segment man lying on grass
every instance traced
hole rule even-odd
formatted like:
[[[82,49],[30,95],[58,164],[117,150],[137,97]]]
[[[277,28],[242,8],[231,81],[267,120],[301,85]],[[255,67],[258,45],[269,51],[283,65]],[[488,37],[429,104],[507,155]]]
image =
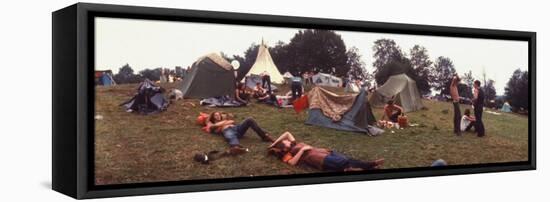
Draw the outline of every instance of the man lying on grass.
[[[259,127],[255,120],[251,118],[247,118],[239,124],[235,124],[235,121],[229,118],[225,118],[222,116],[222,112],[217,111],[210,114],[206,125],[209,131],[212,133],[223,135],[225,139],[230,145],[230,154],[240,154],[245,153],[248,149],[241,147],[239,139],[243,137],[248,129],[252,128],[257,135],[265,142],[273,142],[273,140],[263,129]]]
[[[377,169],[384,163],[384,159],[380,159],[373,161],[361,161],[353,159],[336,152],[329,149],[313,147],[304,143],[297,143],[293,135],[289,132],[285,132],[269,146],[269,154],[274,155],[281,159],[282,161],[291,165],[296,165],[300,162],[302,162],[317,169],[325,171],[334,171],[338,172],[347,171],[357,171]]]

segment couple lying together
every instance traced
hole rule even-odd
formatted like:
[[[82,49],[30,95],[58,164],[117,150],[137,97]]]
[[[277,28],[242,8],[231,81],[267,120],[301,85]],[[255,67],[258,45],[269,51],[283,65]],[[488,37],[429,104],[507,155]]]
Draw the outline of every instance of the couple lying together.
[[[263,141],[272,143],[268,148],[268,153],[277,157],[287,164],[295,165],[302,163],[320,170],[329,171],[356,171],[378,169],[384,163],[384,159],[372,161],[362,161],[353,159],[332,150],[323,148],[319,148],[311,146],[302,142],[297,142],[294,136],[290,132],[286,132],[274,141],[263,129],[259,127],[256,121],[249,117],[237,125],[234,120],[225,117],[222,112],[213,112],[208,119],[207,126],[212,133],[223,135],[223,136],[230,146],[230,154],[241,154],[249,151],[240,145],[239,139],[243,137],[248,129],[252,129]]]

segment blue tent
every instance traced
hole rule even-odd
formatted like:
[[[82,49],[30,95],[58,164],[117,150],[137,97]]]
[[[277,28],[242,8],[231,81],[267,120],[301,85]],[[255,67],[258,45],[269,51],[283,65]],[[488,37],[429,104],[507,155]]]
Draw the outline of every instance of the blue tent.
[[[367,100],[367,93],[363,87],[359,93],[356,97],[352,106],[347,112],[343,114],[342,118],[338,121],[334,121],[329,117],[325,116],[321,110],[316,108],[308,110],[308,119],[306,120],[306,124],[319,126],[339,130],[364,133],[371,135],[376,135],[380,134],[384,131],[371,125],[376,123],[376,120],[373,114],[369,103]]]
[[[103,75],[101,77],[101,84],[104,86],[110,86],[114,84],[114,83],[111,76],[107,73],[103,73]]]

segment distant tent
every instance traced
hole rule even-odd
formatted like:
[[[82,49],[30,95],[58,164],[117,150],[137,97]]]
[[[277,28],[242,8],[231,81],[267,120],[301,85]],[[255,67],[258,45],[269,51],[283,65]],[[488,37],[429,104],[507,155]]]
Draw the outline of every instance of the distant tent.
[[[169,103],[165,98],[163,94],[163,89],[155,85],[151,80],[145,79],[139,86],[137,90],[137,94],[129,100],[120,105],[123,106],[128,110],[139,113],[144,114],[150,114],[160,112],[166,110],[169,104]]]
[[[505,112],[512,112],[512,109],[509,103],[507,102],[505,102],[501,108],[500,111]]]
[[[264,43],[262,39],[262,43],[259,47],[257,56],[255,62],[246,75],[253,75],[251,74],[260,75],[267,74],[270,76],[271,82],[280,84],[284,82],[284,79],[277,67],[273,61],[268,49],[268,48]]]
[[[403,107],[405,112],[417,111],[425,107],[422,103],[420,94],[417,87],[416,82],[409,77],[405,74],[398,74],[389,77],[387,81],[372,94],[369,101],[372,105],[378,107],[382,107],[388,101],[393,99],[397,104]]]
[[[96,71],[95,73],[96,83],[97,85],[108,86],[116,85],[116,84],[112,76],[112,72],[111,70],[107,70],[105,71]]]
[[[288,71],[283,74],[283,78],[291,78],[294,76],[289,72]]]
[[[308,94],[309,103],[308,117],[305,124],[320,126],[333,129],[346,131],[366,133],[372,135],[376,135],[380,134],[384,131],[371,125],[377,123],[367,99],[367,93],[363,88],[357,96],[351,95],[337,95],[319,87],[314,87]],[[332,111],[328,114],[322,110],[335,110],[337,111]],[[335,117],[333,113],[342,113],[342,115]]]
[[[284,82],[285,83],[287,83],[285,84],[291,83],[291,79],[293,78],[293,75],[289,72],[288,71],[283,74]]]
[[[359,93],[360,89],[360,88],[357,83],[351,82],[350,82],[346,85],[345,92],[358,93]]]
[[[183,94],[184,98],[208,98],[229,95],[234,96],[236,82],[234,74],[233,68],[229,62],[216,53],[211,53],[200,58],[195,62],[194,62],[189,73],[185,77],[180,88]]]
[[[343,83],[342,79],[332,75],[323,73],[318,73],[312,76],[312,80],[315,85],[324,86],[336,87],[340,87],[344,84]]]

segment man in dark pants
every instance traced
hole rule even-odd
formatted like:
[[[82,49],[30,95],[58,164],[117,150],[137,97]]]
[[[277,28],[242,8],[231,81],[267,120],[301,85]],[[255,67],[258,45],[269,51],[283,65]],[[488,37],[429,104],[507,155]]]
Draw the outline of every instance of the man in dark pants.
[[[461,115],[459,103],[459,99],[460,99],[458,91],[458,84],[460,81],[460,77],[459,79],[458,75],[454,75],[452,78],[450,86],[450,92],[452,100],[454,112],[454,122],[453,120],[454,127],[454,131],[455,135],[460,136],[461,134],[460,125],[461,119]]]
[[[474,109],[474,113],[476,121],[475,122],[475,126],[477,134],[478,137],[482,137],[485,136],[485,130],[484,125],[482,121],[483,107],[485,97],[484,92],[481,88],[480,86],[480,82],[481,81],[478,80],[474,81],[474,96],[473,101]]]
[[[267,89],[267,93],[271,95],[272,94],[271,83],[270,77],[267,73],[261,76],[262,80],[262,87],[265,89]]]
[[[291,85],[292,99],[295,100],[301,97],[303,92],[302,81],[301,77],[297,76],[293,76],[292,79]],[[294,74],[297,75],[299,74]]]

